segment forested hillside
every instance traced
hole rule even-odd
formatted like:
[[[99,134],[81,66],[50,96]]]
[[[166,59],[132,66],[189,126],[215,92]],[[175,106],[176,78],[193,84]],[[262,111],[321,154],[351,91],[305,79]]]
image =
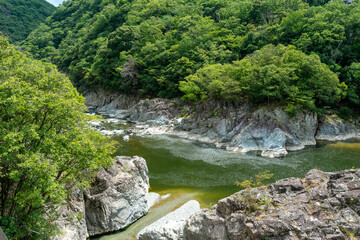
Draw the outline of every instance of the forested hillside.
[[[74,0],[66,2],[41,26],[31,33],[22,46],[29,51],[37,58],[53,62],[63,71],[69,74],[76,86],[107,88],[127,93],[137,93],[163,97],[171,97],[182,96],[185,92],[185,98],[200,100],[207,98],[213,98],[237,101],[292,102],[290,108],[305,106],[309,108],[346,105],[345,111],[351,112],[350,108],[356,109],[360,101],[360,8],[357,0],[348,5],[341,0],[333,1],[275,0],[124,0]],[[268,55],[264,60],[260,54]]]
[[[0,29],[1,35],[8,37],[11,42],[15,42],[23,40],[27,37],[29,33],[37,27],[40,23],[44,22],[47,17],[52,14],[55,9],[56,8],[45,0],[0,0]]]

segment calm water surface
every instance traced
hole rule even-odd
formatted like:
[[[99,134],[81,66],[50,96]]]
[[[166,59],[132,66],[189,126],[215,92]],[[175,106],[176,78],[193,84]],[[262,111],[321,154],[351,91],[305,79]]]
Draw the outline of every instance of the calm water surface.
[[[197,142],[191,141],[169,136],[152,136],[148,137],[131,137],[129,142],[125,142],[119,139],[121,146],[117,151],[117,155],[138,156],[145,158],[148,165],[151,191],[163,193],[181,189],[188,191],[193,191],[198,193],[197,201],[198,199],[203,207],[207,207],[211,204],[216,203],[219,199],[229,195],[240,189],[233,183],[237,180],[240,181],[250,179],[258,173],[262,171],[267,170],[274,174],[272,181],[287,177],[303,177],[310,169],[317,168],[324,171],[334,171],[346,169],[354,167],[360,167],[360,143],[337,143],[331,144],[321,143],[314,147],[309,147],[301,151],[291,152],[284,158],[267,159],[259,156],[259,153],[250,153],[246,154],[230,152],[222,149],[216,149],[209,145]]]
[[[169,193],[173,195],[170,199],[155,207],[144,217],[132,225],[127,230],[103,236],[97,239],[105,240],[132,239],[143,228],[181,205],[190,199],[195,199],[199,201],[202,207],[209,207],[214,204],[220,199],[240,190],[234,183],[236,180],[241,181],[253,178],[257,173],[267,170],[274,174],[272,181],[288,177],[303,177],[309,170],[316,168],[325,171],[336,171],[360,166],[360,143],[320,143],[316,146],[307,148],[303,150],[289,153],[286,157],[271,159],[263,158],[257,153],[237,153],[215,148],[211,145],[182,139],[176,137],[159,135],[144,137],[130,137],[130,142],[124,142],[121,137],[113,138],[120,143],[116,155],[132,156],[136,155],[145,158],[149,167],[150,191],[159,193],[163,195]]]

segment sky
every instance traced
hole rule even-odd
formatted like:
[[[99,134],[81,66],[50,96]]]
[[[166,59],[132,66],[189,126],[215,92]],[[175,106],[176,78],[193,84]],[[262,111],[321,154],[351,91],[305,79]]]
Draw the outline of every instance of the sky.
[[[63,0],[45,0],[47,1],[55,6],[59,6],[58,5],[63,2]]]

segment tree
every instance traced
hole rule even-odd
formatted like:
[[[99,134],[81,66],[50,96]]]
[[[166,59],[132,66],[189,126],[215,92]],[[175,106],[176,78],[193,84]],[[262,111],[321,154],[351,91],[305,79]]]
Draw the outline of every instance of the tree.
[[[312,110],[316,107],[327,106],[339,101],[343,94],[346,88],[346,84],[340,84],[337,75],[331,71],[325,64],[321,63],[320,58],[316,55],[306,55],[300,51],[296,50],[294,46],[285,46],[281,45],[275,46],[270,44],[239,61],[234,61],[233,64],[222,64],[209,65],[198,70],[195,74],[188,76],[185,80],[180,82],[180,90],[185,93],[184,98],[192,100],[203,100],[207,98],[228,100],[236,102],[244,99],[254,103],[273,102],[279,102],[291,109],[298,107],[305,107]]]
[[[352,63],[349,67],[345,68],[344,67],[345,75],[345,81],[347,85],[348,83],[349,88],[348,89],[347,97],[350,102],[354,104],[359,104],[360,102],[360,63]]]
[[[83,97],[79,95],[67,77],[56,70],[55,66],[30,59],[10,45],[4,38],[0,38],[0,170],[0,224],[8,236],[17,239],[44,239],[56,234],[56,227],[52,222],[58,217],[57,208],[75,188],[81,188],[88,187],[94,174],[102,167],[109,166],[112,162],[111,156],[113,147],[112,143],[98,132],[93,131],[88,125],[89,117],[84,113],[85,107]]]

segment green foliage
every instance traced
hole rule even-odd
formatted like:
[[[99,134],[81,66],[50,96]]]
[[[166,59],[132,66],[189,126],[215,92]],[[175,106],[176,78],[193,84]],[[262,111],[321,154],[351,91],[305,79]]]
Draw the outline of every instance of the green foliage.
[[[68,72],[75,84],[90,87],[100,86],[128,93],[135,91],[165,97],[172,97],[180,95],[177,83],[206,64],[227,63],[241,58],[240,51],[248,23],[259,25],[266,21],[279,22],[286,11],[294,11],[308,6],[300,0],[283,1],[265,0],[258,2],[247,0],[227,1],[191,0],[153,0],[117,1],[113,0],[101,1],[90,1],[74,0],[63,3],[48,21],[32,33],[23,44],[24,48],[28,50],[37,58],[46,60],[57,64],[61,70]],[[132,59],[132,74],[136,79],[123,74],[123,69],[129,65],[128,59]]]
[[[118,0],[97,1],[73,0],[66,2],[43,24],[30,34],[21,45],[36,58],[55,63],[61,71],[68,73],[75,86],[91,88],[101,87],[126,93],[137,93],[170,98],[180,96],[185,92],[184,98],[194,100],[202,100],[209,97],[216,99],[243,100],[253,100],[257,102],[287,101],[286,107],[289,114],[294,114],[298,108],[305,106],[309,109],[326,105],[335,106],[341,97],[355,109],[359,106],[357,80],[353,75],[356,63],[360,61],[360,8],[358,0],[348,6],[341,0],[225,0],[136,0],[132,1]],[[269,44],[286,46],[293,45],[297,50],[311,56],[297,58],[291,55],[291,63],[276,63],[257,67],[250,66],[255,76],[244,69],[252,54]],[[335,76],[324,65],[318,64],[319,60],[327,65],[329,69],[339,75],[340,81],[346,83],[334,90]],[[200,82],[208,84],[204,90]],[[312,65],[313,62],[319,68],[318,72]],[[270,50],[267,59],[272,59]],[[308,67],[310,74],[305,74]],[[312,89],[320,86],[320,90]],[[301,72],[294,71],[299,68]]]
[[[0,162],[0,196],[0,225],[11,239],[46,239],[56,233],[56,227],[52,222],[58,217],[57,208],[75,188],[81,188],[88,187],[94,174],[102,167],[111,164],[112,160],[111,155],[113,147],[107,138],[89,128],[88,123],[89,117],[84,113],[85,107],[83,98],[77,92],[67,77],[56,70],[55,66],[30,59],[10,45],[4,38],[0,38]]]
[[[360,63],[355,62],[350,65],[350,66],[343,69],[343,76],[345,79],[345,83],[349,86],[348,91],[347,97],[350,102],[357,105],[360,104]]]
[[[16,42],[24,40],[31,31],[33,30],[49,16],[55,11],[55,7],[49,3],[44,0],[0,0],[0,29],[1,35],[9,37],[10,42]]]
[[[264,184],[265,186],[265,182],[273,177],[273,174],[271,173],[267,170],[266,170],[262,172],[261,172],[255,176],[256,180],[245,180],[241,182],[237,181],[235,183],[236,185],[241,187],[245,189],[243,193],[240,195],[240,199],[243,204],[243,210],[244,210],[246,214],[250,214],[255,211],[259,210],[262,206],[266,208],[272,203],[272,199],[268,196],[265,195],[261,193],[257,194],[258,193],[251,190],[254,188],[260,188],[264,191],[265,191]]]
[[[247,189],[249,189],[263,186],[265,183],[263,182],[270,179],[274,176],[273,175],[270,171],[266,170],[264,171],[259,173],[254,177],[257,179],[253,180],[253,179],[242,181],[243,182],[236,181],[235,184],[240,187]]]
[[[337,75],[330,71],[328,67],[322,63],[317,55],[307,55],[291,46],[286,47],[282,45],[276,46],[272,45],[268,45],[239,61],[235,61],[232,65],[228,64],[223,64],[209,65],[199,70],[194,74],[186,78],[186,81],[181,81],[179,89],[185,93],[184,98],[192,100],[203,100],[209,97],[215,99],[223,99],[237,101],[244,99],[254,102],[268,102],[278,101],[287,103],[287,111],[292,112],[295,108],[304,107],[314,110],[316,106],[324,106],[332,104],[340,100],[343,91],[338,79]]]

